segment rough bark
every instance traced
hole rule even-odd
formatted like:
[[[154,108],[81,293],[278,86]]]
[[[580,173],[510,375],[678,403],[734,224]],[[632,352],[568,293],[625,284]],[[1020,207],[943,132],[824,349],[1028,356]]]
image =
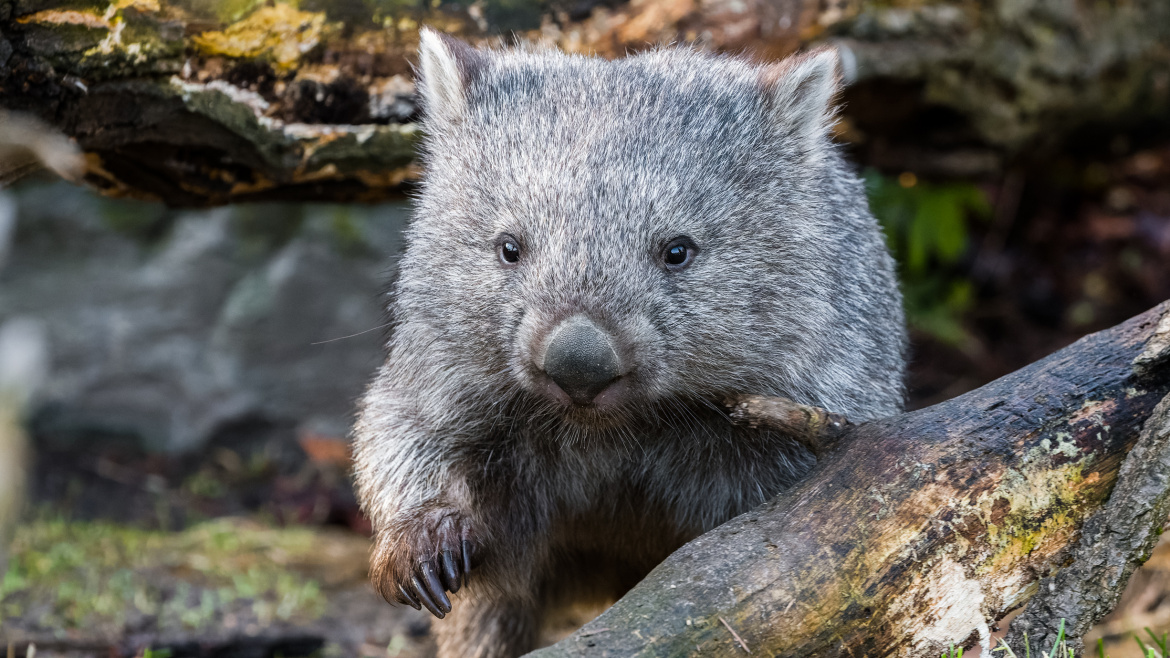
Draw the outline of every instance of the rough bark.
[[[1135,566],[1148,556],[1170,505],[1170,302],[1116,327],[1090,336],[1043,360],[954,400],[896,417],[845,427],[808,478],[794,489],[682,547],[606,613],[538,656],[654,656],[751,654],[777,656],[939,656],[950,644],[983,647],[985,657],[994,623],[1025,605],[1016,632],[1054,629],[1061,616],[1078,635],[1109,610]],[[780,425],[803,417],[781,404]],[[811,415],[812,436],[823,436],[825,425]],[[759,403],[749,415],[773,415]]]
[[[1093,126],[1108,126],[1106,141],[1129,130],[1136,139],[1170,127],[1170,6],[1162,0],[1094,3],[1071,0],[930,0],[908,3],[867,0],[486,0],[437,4],[390,1],[302,0],[299,8],[255,0],[0,0],[0,107],[34,113],[76,139],[88,155],[87,181],[109,193],[157,197],[173,205],[208,205],[258,199],[372,200],[394,192],[417,172],[412,164],[418,135],[410,68],[419,23],[425,22],[478,42],[494,41],[500,33],[554,44],[567,50],[616,56],[667,41],[692,41],[704,47],[776,59],[812,42],[832,41],[842,47],[848,89],[840,134],[865,162],[896,171],[969,176],[989,175],[1019,158],[1044,157],[1071,140],[1088,149]]]
[[[1036,597],[1020,617],[1012,622],[1009,643],[1023,647],[1026,633],[1039,646],[1053,646],[1056,631],[1050,621],[1065,618],[1067,635],[1075,639],[1078,653],[1081,639],[1094,624],[1114,608],[1136,566],[1148,559],[1163,529],[1163,523],[1170,511],[1170,399],[1168,395],[1146,421],[1140,440],[1122,464],[1118,481],[1106,505],[1086,520],[1069,567],[1040,582],[1039,591],[1045,594]],[[1152,375],[1158,364],[1165,368],[1170,351],[1170,315],[1164,314],[1145,350],[1134,362],[1135,372],[1139,377]]]

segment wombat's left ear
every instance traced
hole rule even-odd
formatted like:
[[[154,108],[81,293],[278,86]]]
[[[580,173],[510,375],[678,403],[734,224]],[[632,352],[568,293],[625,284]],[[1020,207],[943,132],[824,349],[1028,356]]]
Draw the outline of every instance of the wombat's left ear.
[[[456,122],[466,115],[467,108],[467,89],[480,73],[486,63],[484,55],[467,44],[446,34],[424,27],[420,32],[418,83],[427,122]]]
[[[835,47],[825,47],[806,53],[792,56],[778,63],[766,66],[761,72],[761,81],[764,86],[769,102],[779,122],[790,130],[800,139],[817,139],[831,126],[835,112],[833,101],[840,89],[839,56]]]

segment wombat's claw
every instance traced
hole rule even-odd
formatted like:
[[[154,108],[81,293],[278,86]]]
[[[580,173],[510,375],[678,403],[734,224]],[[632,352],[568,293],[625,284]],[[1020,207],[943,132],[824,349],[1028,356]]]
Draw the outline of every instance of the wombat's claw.
[[[472,568],[471,559],[473,551],[473,547],[471,541],[465,538],[462,541],[462,550],[463,578],[465,583],[470,583],[470,573]]]
[[[422,579],[427,588],[427,592],[445,614],[451,610],[451,604],[444,587],[439,577],[434,560],[424,561],[420,566],[420,571],[422,575]]]
[[[443,619],[450,610],[449,601],[446,610],[441,609],[435,602],[417,575],[412,577],[412,583],[414,590],[417,594],[423,606],[439,619]]]
[[[441,573],[444,585],[452,593],[458,592],[461,586],[460,571],[459,573],[460,564],[457,559],[453,550],[444,550],[441,555],[442,568]]]
[[[411,593],[407,588],[400,584],[398,585],[399,595],[397,598],[399,602],[411,606],[417,610],[421,610],[421,605],[416,596]]]
[[[412,567],[397,585],[393,598],[399,602],[420,609],[424,608],[441,620],[452,610],[452,602],[446,592],[456,593],[470,582],[469,572],[476,561],[476,544],[471,529],[467,523],[451,512],[444,512],[431,522],[430,528],[424,528],[417,538]]]

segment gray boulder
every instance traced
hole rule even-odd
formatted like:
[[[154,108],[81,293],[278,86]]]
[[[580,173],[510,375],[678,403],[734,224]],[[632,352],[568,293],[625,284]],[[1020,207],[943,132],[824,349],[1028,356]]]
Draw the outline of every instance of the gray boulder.
[[[125,437],[152,451],[181,452],[199,449],[235,423],[256,421],[333,436],[345,436],[354,402],[380,358],[382,299],[409,210],[405,203],[366,207],[267,205],[178,212],[145,202],[110,201],[68,184],[38,184],[11,191],[17,203],[16,225],[7,263],[0,272],[0,321],[18,317],[36,319],[46,328],[50,371],[33,404],[35,435],[65,442],[101,436]]]

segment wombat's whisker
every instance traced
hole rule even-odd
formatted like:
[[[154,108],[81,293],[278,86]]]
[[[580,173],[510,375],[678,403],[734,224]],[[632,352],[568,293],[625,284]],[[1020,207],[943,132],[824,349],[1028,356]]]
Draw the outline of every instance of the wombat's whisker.
[[[359,332],[345,336],[310,343],[310,345],[319,345],[338,341],[359,336],[390,326],[393,322],[387,322],[372,328]]]

